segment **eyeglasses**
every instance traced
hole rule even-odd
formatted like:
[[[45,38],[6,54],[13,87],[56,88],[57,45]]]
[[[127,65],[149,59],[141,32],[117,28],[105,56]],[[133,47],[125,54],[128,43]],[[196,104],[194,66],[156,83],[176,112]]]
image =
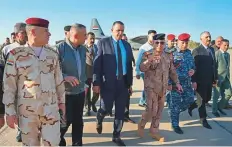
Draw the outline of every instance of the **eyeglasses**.
[[[164,45],[166,43],[162,41],[157,41],[154,43],[158,45],[159,44]]]

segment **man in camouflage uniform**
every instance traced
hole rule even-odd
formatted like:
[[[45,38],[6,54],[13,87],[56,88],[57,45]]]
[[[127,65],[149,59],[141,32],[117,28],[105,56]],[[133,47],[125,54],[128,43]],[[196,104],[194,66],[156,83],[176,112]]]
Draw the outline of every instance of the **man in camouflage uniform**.
[[[171,54],[175,51],[176,51],[175,45],[174,47],[176,41],[175,36],[174,34],[170,34],[168,35],[167,36],[167,45],[168,45],[166,49],[165,47],[165,52]],[[165,107],[167,106],[167,102],[169,98],[170,100],[170,91],[172,88],[173,87],[169,84],[166,95],[166,100]]]
[[[160,136],[158,132],[160,120],[161,118],[162,112],[164,105],[165,94],[167,89],[168,83],[168,78],[171,77],[171,78],[176,85],[174,86],[176,86],[178,90],[182,91],[182,88],[179,82],[176,72],[175,68],[172,62],[172,57],[168,54],[163,51],[165,46],[165,40],[164,42],[165,34],[158,34],[154,36],[154,49],[151,50],[144,53],[142,59],[140,66],[140,70],[145,73],[145,77],[144,82],[145,90],[147,97],[147,106],[146,111],[142,114],[142,118],[138,125],[138,133],[140,137],[143,137],[143,134],[144,128],[149,119],[152,118],[152,121],[150,129],[150,133],[152,137],[153,138],[159,141],[164,141],[164,137]]]
[[[28,37],[28,46],[22,47],[18,47],[10,51],[9,55],[6,62],[3,81],[4,81],[4,89],[3,102],[5,105],[6,123],[11,128],[15,128],[13,124],[18,124],[18,120],[19,118],[19,123],[22,133],[22,144],[28,146],[40,146],[40,140],[42,136],[44,146],[55,146],[59,145],[60,137],[60,117],[58,109],[65,111],[65,90],[61,71],[57,54],[54,50],[45,46],[48,42],[50,34],[48,30],[48,26],[49,22],[46,20],[38,18],[30,18],[26,20],[26,29]],[[18,106],[15,108],[15,103]]]
[[[4,62],[6,62],[9,52],[14,49],[18,47],[22,47],[26,44],[27,40],[26,27],[25,29],[26,25],[25,23],[16,23],[14,27],[14,29],[15,41],[9,45],[5,46],[2,51],[2,58]],[[22,141],[21,137],[21,133],[20,128],[19,126],[18,129],[16,137],[17,142],[21,142]]]
[[[183,92],[181,93],[177,90],[176,89],[174,85],[172,85],[172,79],[168,82],[173,86],[171,91],[170,96],[167,102],[168,103],[169,113],[171,120],[172,127],[175,132],[179,134],[183,134],[183,132],[179,126],[179,114],[187,109],[194,101],[194,92],[191,83],[191,77],[194,73],[195,67],[194,60],[192,56],[191,51],[187,49],[190,36],[189,34],[183,33],[178,36],[177,50],[173,53],[173,63],[176,69],[177,74],[180,82],[183,88]]]

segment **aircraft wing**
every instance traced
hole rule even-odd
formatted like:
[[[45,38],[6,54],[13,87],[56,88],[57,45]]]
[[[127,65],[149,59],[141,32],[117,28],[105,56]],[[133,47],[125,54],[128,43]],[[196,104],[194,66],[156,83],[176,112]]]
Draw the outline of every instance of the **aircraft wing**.
[[[131,41],[137,43],[141,44],[145,44],[147,41],[147,35],[140,35],[142,36],[138,36],[130,39]]]

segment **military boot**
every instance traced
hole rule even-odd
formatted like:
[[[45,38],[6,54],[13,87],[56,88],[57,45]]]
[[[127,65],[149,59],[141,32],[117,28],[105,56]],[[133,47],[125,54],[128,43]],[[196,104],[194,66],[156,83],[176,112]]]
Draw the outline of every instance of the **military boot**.
[[[174,132],[176,132],[178,134],[183,134],[183,133],[182,129],[178,126],[174,126],[176,127],[172,126]]]
[[[165,140],[165,138],[158,133],[154,134],[150,133],[151,137],[156,140],[162,142],[166,141]]]
[[[140,119],[140,122],[138,124],[138,131],[137,129],[138,136],[142,138],[143,136],[144,138],[144,127],[146,126],[142,126],[142,121]]]

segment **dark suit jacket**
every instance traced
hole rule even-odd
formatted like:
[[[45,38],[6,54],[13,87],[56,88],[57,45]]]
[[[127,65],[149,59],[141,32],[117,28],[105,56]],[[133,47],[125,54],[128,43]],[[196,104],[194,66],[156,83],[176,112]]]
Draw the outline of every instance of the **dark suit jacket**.
[[[196,69],[195,73],[192,77],[192,81],[195,82],[203,84],[208,83],[213,83],[217,80],[218,76],[217,67],[215,60],[215,53],[213,48],[211,46],[210,48],[212,55],[209,55],[209,54],[206,49],[205,49],[203,45],[198,46],[200,47],[195,48],[192,52],[193,57],[194,57]],[[213,58],[212,56],[213,54]]]
[[[103,86],[108,88],[106,89],[114,89],[115,87],[115,83],[117,79],[116,76],[117,63],[116,62],[116,57],[113,44],[113,39],[112,37],[108,37],[100,40],[97,45],[98,50],[97,55],[94,61],[93,81],[93,85],[96,86]],[[127,58],[127,75],[125,80],[126,84],[128,87],[132,86],[133,77],[132,60],[133,55],[132,52],[131,46],[127,42],[122,40],[123,43],[126,50]]]

